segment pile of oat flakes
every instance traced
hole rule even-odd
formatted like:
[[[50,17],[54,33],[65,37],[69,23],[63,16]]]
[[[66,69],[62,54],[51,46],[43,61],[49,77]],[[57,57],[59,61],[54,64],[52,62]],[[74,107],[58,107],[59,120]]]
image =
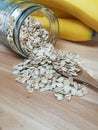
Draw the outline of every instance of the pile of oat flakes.
[[[52,91],[57,98],[58,100],[62,100],[64,98],[68,99],[66,100],[71,100],[72,96],[85,96],[83,95],[87,94],[87,89],[85,85],[83,84],[77,83],[76,80],[75,82],[71,76],[77,76],[79,71],[82,71],[76,66],[78,65],[80,61],[79,56],[69,51],[56,50],[52,44],[51,43],[47,43],[47,39],[49,38],[49,33],[40,23],[29,16],[30,17],[27,17],[23,24],[21,28],[20,35],[20,42],[25,52],[29,53],[29,55],[28,59],[24,59],[24,61],[16,65],[14,65],[14,71],[13,73],[18,75],[18,78],[17,76],[16,81],[25,85],[28,93],[32,93],[35,90],[39,90],[40,92],[51,91]],[[66,72],[69,75],[69,78],[67,78],[58,73],[56,70],[58,70],[62,72]],[[8,33],[8,40],[10,35],[10,42],[12,41],[11,38],[11,33]],[[9,25],[10,26],[11,26],[10,22]]]
[[[43,27],[39,21],[38,20],[34,20],[31,16],[28,16],[24,21],[22,24],[20,31],[19,38],[20,45],[22,49],[24,52],[25,53],[29,54],[33,52],[31,51],[36,48],[37,48],[43,44],[45,44],[47,41],[49,37],[49,32],[44,28]],[[14,44],[13,43],[13,33],[16,22],[14,18],[15,17],[10,17],[9,21],[7,25],[7,39],[10,45]]]

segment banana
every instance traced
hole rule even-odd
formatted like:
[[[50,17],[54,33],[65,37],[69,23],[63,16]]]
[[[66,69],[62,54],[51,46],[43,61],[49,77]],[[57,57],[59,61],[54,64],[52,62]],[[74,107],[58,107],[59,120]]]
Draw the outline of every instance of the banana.
[[[96,0],[31,0],[29,1],[36,2],[45,6],[53,10],[60,18],[57,20],[59,20],[60,30],[59,36],[60,38],[69,40],[74,41],[84,41],[91,40],[93,35],[93,30],[98,31],[98,16],[97,18],[98,11],[98,1]],[[80,20],[74,19],[65,19],[61,17],[63,17],[65,16],[65,18],[67,13],[72,15],[73,16],[79,19]],[[17,2],[19,0],[9,0],[11,1],[15,1]],[[64,13],[62,13],[60,15],[60,11]],[[41,20],[45,20],[43,17]],[[49,28],[48,25],[49,24],[47,24],[47,28]],[[48,22],[44,21],[42,22],[46,22],[45,24]],[[24,1],[26,0],[21,0]],[[59,11],[59,15],[58,13]],[[63,14],[65,13],[65,15]],[[80,22],[81,21],[83,22]]]
[[[98,31],[98,15],[97,17],[98,13],[98,0],[60,0],[60,4],[62,8],[64,7],[68,12],[74,16],[79,19],[87,25],[96,31]]]
[[[75,17],[69,14],[68,13],[61,10],[55,7],[56,8],[52,7],[47,7],[49,8],[55,13],[57,17],[62,18],[75,18]]]
[[[75,19],[64,19],[60,18],[59,21],[60,29],[59,38],[60,38],[72,41],[87,41],[92,39],[93,31],[93,30],[84,24],[80,21]]]
[[[98,15],[97,17],[98,13],[98,0],[51,0],[51,2],[48,0],[38,0],[41,1],[48,2],[48,1],[50,2],[49,6],[51,3],[51,6],[55,6],[59,9],[60,9],[65,12],[67,12],[77,18],[84,23],[96,31],[98,31]]]
[[[92,29],[87,26],[80,21],[76,19],[72,19],[58,18],[60,30],[59,33],[59,38],[72,41],[87,41],[92,39],[93,33],[94,33]],[[48,30],[49,30],[49,26],[50,28],[48,20],[47,21],[46,17],[40,17],[34,16],[34,18],[38,20],[42,23],[43,23],[44,27]]]
[[[98,13],[98,0],[51,0],[51,3],[50,0],[36,0],[36,2],[39,2],[47,6],[51,7],[55,7],[59,9],[72,15],[77,18],[84,23],[96,31],[98,31],[98,15],[97,17]]]

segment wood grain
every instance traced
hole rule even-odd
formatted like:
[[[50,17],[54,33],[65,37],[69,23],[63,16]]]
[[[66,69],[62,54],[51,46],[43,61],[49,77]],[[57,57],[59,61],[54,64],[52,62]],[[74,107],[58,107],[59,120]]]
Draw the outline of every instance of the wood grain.
[[[53,94],[49,92],[41,93],[40,94],[37,90],[32,94],[28,94],[26,91],[24,86],[17,83],[14,80],[16,76],[12,74],[12,66],[23,60],[23,57],[20,56],[11,51],[10,49],[1,43],[0,44],[0,130],[98,130],[98,93],[94,92],[94,91],[89,89],[89,94],[82,98],[77,97],[73,97],[71,101],[71,102],[66,101],[66,100],[61,101],[57,101]],[[57,44],[56,43],[56,48],[61,49],[74,51],[77,53],[79,53],[82,58],[86,68],[91,69],[96,75],[98,72],[98,43],[93,42],[77,43],[72,43],[67,41],[59,40]]]

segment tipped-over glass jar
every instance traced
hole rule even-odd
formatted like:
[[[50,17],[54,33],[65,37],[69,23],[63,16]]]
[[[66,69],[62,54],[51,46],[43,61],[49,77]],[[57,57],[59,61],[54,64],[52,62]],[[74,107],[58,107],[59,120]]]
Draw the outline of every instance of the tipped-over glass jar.
[[[49,9],[43,6],[36,3],[30,2],[18,2],[20,3],[16,3],[12,4],[5,9],[0,11],[0,18],[3,20],[0,20],[0,40],[1,40],[13,50],[17,53],[18,53],[25,57],[28,57],[31,52],[34,48],[35,47],[37,47],[44,43],[50,43],[55,44],[57,39],[58,35],[59,26],[58,21],[54,13]]]

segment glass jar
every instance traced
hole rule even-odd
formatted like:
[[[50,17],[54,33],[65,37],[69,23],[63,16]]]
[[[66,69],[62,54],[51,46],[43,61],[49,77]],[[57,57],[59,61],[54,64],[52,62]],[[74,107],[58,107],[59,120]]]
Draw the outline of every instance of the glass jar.
[[[29,55],[29,53],[25,51],[20,42],[20,31],[23,24],[23,23],[28,16],[34,16],[35,20],[37,15],[39,18],[40,16],[41,21],[39,22],[45,25],[46,23],[46,21],[42,20],[43,16],[46,20],[47,19],[48,24],[48,28],[45,30],[48,30],[49,34],[49,36],[46,42],[49,43],[49,42],[55,45],[58,36],[59,26],[58,21],[54,13],[49,9],[43,6],[36,3],[30,2],[17,2],[19,3],[14,3],[9,6],[4,10],[0,11],[0,20],[3,16],[3,20],[1,21],[0,22],[0,40],[1,40],[13,50],[17,53],[23,55],[21,56],[28,57]],[[14,18],[12,24],[9,25],[9,22],[12,18]],[[11,38],[7,36],[9,32],[11,36]],[[8,30],[8,25],[10,29],[10,30],[8,33]]]

